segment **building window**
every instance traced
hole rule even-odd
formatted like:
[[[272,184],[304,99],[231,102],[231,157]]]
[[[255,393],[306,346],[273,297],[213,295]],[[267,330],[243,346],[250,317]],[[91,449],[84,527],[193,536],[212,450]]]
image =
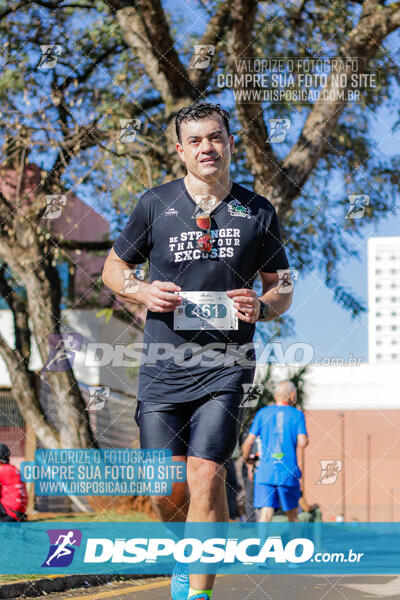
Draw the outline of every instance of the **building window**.
[[[382,330],[382,326],[381,325],[377,325],[376,328],[377,331],[381,331]]]
[[[393,330],[397,330],[397,326],[396,325],[392,325],[391,328]]]
[[[382,354],[378,353],[376,356],[377,359],[381,359],[382,358]]]

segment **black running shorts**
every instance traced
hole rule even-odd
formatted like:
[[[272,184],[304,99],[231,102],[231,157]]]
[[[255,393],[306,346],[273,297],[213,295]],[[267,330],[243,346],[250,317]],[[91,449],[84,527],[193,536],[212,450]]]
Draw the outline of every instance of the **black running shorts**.
[[[140,440],[142,449],[171,449],[173,457],[184,455],[199,457],[223,464],[229,460],[237,443],[246,408],[241,406],[243,402],[243,393],[231,392],[222,392],[217,394],[213,392],[197,400],[181,403],[139,402],[136,412],[135,419],[140,428]]]

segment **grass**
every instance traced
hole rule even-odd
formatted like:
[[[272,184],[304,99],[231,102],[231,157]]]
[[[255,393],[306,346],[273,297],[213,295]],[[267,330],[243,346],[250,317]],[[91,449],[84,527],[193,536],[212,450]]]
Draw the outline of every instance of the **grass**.
[[[45,575],[28,574],[30,575],[18,574],[15,575],[11,574],[7,574],[3,575],[0,575],[0,585],[10,583],[29,580],[29,581],[39,579],[43,579]]]

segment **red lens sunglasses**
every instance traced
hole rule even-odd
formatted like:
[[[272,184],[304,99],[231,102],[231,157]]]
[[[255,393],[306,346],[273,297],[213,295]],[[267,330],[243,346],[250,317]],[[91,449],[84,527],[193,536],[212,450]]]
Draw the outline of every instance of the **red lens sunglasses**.
[[[210,234],[211,226],[211,218],[209,214],[205,213],[202,213],[196,216],[196,223],[199,228],[207,232],[196,240],[198,248],[203,252],[210,253],[212,249],[212,245],[213,241]]]

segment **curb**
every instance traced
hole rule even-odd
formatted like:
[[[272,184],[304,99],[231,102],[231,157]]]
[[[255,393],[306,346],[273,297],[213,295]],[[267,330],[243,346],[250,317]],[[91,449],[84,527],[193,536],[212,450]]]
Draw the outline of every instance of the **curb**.
[[[82,587],[88,588],[89,587],[101,585],[105,583],[130,579],[138,580],[143,579],[148,579],[150,576],[142,575],[117,575],[113,574],[105,575],[91,575],[75,575],[48,577],[42,579],[23,581],[0,585],[0,599],[20,598],[26,596],[31,597],[35,597],[54,592],[62,592],[70,589]],[[152,578],[158,577],[153,575]]]

